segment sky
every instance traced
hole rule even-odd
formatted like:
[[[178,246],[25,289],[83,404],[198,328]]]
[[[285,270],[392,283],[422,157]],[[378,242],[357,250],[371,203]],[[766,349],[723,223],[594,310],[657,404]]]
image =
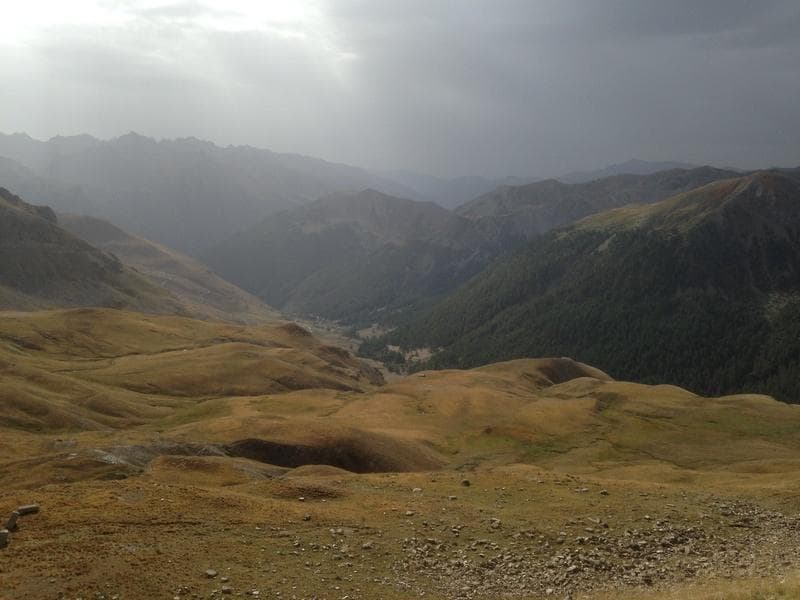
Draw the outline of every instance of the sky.
[[[603,166],[633,158],[743,167],[800,165],[800,4],[797,0],[393,0],[141,0],[0,0],[0,77],[0,132],[25,132],[37,138],[84,133],[107,139],[132,131],[157,138],[196,137],[222,144],[244,144],[285,152],[294,152],[374,169],[416,171],[438,175],[547,176]]]

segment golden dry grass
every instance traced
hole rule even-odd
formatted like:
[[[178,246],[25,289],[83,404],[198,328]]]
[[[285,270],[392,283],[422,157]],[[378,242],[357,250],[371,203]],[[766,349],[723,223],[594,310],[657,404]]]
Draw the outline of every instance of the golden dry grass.
[[[573,532],[575,515],[602,515],[615,531],[649,527],[651,517],[685,520],[720,538],[740,543],[748,533],[707,517],[710,500],[743,501],[790,514],[800,513],[800,410],[763,396],[699,397],[672,386],[649,386],[613,381],[598,370],[566,359],[517,360],[473,370],[419,373],[381,386],[379,374],[343,351],[327,346],[295,325],[248,327],[105,310],[0,313],[0,512],[31,500],[43,504],[43,514],[28,520],[3,555],[1,598],[45,598],[55,588],[69,598],[113,591],[125,597],[172,597],[181,585],[206,598],[217,583],[201,578],[204,568],[229,569],[238,592],[252,587],[300,597],[405,598],[427,588],[429,598],[456,596],[424,572],[402,575],[415,580],[409,589],[383,580],[404,560],[403,540],[466,524],[470,535],[508,544],[508,534],[535,528],[552,541],[563,531]],[[736,583],[666,580],[652,589],[583,591],[575,598],[789,598],[798,591],[797,579],[759,581],[743,570]],[[177,455],[157,450],[172,444],[228,445],[250,439],[299,449],[325,462],[288,469],[245,457]],[[341,554],[308,548],[343,535],[353,557],[343,572]],[[336,468],[343,456],[368,470],[397,472],[358,475]],[[486,529],[489,516],[503,520],[502,530]],[[130,459],[143,451],[152,453],[143,463]],[[360,547],[374,542],[377,553]]]

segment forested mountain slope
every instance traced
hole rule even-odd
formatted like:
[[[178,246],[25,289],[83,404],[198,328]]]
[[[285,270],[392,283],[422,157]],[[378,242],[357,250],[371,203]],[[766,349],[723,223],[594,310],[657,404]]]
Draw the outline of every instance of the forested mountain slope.
[[[761,172],[747,176],[720,181],[657,203],[627,207],[602,213],[532,241],[521,253],[492,265],[423,316],[382,339],[364,343],[364,353],[399,358],[386,350],[386,343],[408,348],[427,346],[438,349],[426,367],[472,366],[515,357],[564,355],[593,364],[617,377],[647,382],[668,381],[709,395],[738,391],[763,391],[788,401],[800,401],[800,181],[794,173]]]

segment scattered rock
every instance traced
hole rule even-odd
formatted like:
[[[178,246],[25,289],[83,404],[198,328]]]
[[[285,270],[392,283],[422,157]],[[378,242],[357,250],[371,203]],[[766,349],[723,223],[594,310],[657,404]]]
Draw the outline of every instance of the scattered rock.
[[[205,571],[205,576],[208,578],[214,578],[218,575],[217,571],[212,569],[209,569]]]
[[[221,591],[223,595],[224,594],[228,595],[233,594],[233,590],[234,591],[232,587],[227,585],[225,585],[221,587]]]
[[[471,485],[471,481],[468,479],[464,479],[461,481],[461,485],[465,487],[469,487]]]
[[[0,548],[5,548],[10,542],[10,532],[6,529],[0,529]]]
[[[6,522],[5,527],[8,531],[15,531],[17,528],[17,521],[20,515],[19,511],[12,511],[9,516]]]
[[[24,505],[17,508],[17,512],[22,516],[33,514],[37,514],[40,509],[39,505],[35,504],[28,505]]]
[[[800,516],[791,516],[739,500],[716,501],[709,499],[709,514],[702,516],[709,523],[705,529],[694,520],[675,515],[672,511],[662,514],[650,512],[650,518],[623,523],[610,523],[598,516],[578,515],[566,521],[564,531],[530,529],[512,530],[508,522],[488,518],[483,523],[492,534],[507,530],[507,535],[486,539],[462,538],[462,526],[442,521],[439,528],[447,540],[437,538],[433,532],[404,539],[401,546],[405,557],[391,568],[406,591],[428,595],[433,588],[440,597],[468,600],[484,597],[504,597],[517,596],[574,598],[576,593],[597,589],[627,589],[645,586],[660,587],[671,581],[720,577],[754,576],[758,573],[783,573],[792,562],[787,545],[800,544]],[[427,584],[408,583],[423,574]],[[770,549],[763,558],[755,548]]]

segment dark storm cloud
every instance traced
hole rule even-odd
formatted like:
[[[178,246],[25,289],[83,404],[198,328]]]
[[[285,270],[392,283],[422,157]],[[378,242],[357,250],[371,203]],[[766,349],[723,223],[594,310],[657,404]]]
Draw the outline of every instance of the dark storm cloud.
[[[634,156],[738,164],[762,164],[797,161],[800,120],[791,100],[800,90],[796,34],[790,32],[800,13],[796,2],[648,2],[626,0],[611,2],[468,2],[440,3],[432,10],[426,2],[413,3],[406,12],[396,4],[337,1],[339,26],[360,56],[361,80],[382,103],[376,111],[402,149],[422,138],[420,153],[450,172],[465,163],[475,172],[484,165],[494,172],[557,172],[578,163],[598,165]]]
[[[76,25],[52,29],[12,55],[0,53],[0,68],[23,86],[16,97],[0,99],[0,129],[29,129],[41,135],[80,131],[109,136],[132,129],[159,136],[197,135],[226,143],[243,143],[305,153],[378,168],[403,168],[447,174],[465,173],[545,175],[606,164],[633,157],[746,166],[800,163],[800,114],[795,107],[800,88],[800,5],[794,0],[721,0],[689,1],[465,0],[331,0],[309,4],[308,15],[265,23],[262,15],[228,3],[179,2],[145,6],[131,0],[113,5],[129,19],[124,26]],[[24,101],[26,88],[33,97],[44,88],[56,93],[51,100]],[[21,108],[39,106],[26,123]],[[74,110],[55,105],[58,97]]]

